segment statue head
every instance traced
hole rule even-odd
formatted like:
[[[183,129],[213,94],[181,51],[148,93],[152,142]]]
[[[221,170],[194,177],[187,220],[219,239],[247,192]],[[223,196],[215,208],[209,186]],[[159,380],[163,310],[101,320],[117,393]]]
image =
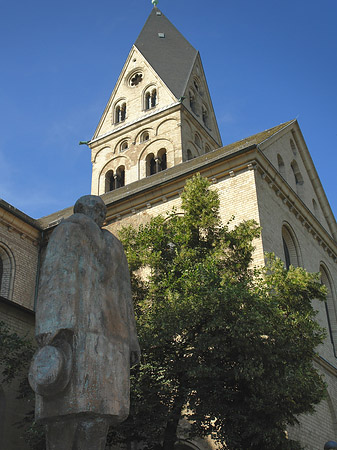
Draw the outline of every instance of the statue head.
[[[107,208],[103,201],[99,196],[93,195],[86,195],[79,198],[76,202],[74,206],[74,213],[84,214],[90,217],[101,228],[105,219]]]

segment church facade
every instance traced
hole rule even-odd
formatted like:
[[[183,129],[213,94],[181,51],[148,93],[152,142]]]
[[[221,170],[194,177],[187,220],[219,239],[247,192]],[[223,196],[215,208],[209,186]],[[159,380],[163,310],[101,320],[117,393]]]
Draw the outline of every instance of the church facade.
[[[314,303],[318,311],[318,320],[327,330],[327,337],[314,362],[324,376],[327,386],[328,397],[317,406],[315,414],[301,417],[299,426],[289,430],[289,435],[300,440],[308,450],[323,449],[325,442],[337,439],[337,291],[337,225],[297,121],[292,120],[237,142],[223,146],[199,54],[171,23],[158,8],[154,7],[130,53],[89,145],[91,150],[92,170],[92,194],[100,195],[108,207],[106,227],[116,235],[121,227],[128,224],[137,225],[180,205],[180,195],[187,179],[198,172],[207,177],[220,195],[220,212],[224,223],[234,216],[233,224],[252,218],[262,227],[261,237],[255,241],[254,265],[264,265],[264,252],[275,252],[287,265],[301,266],[311,272],[320,272],[328,291],[327,303]],[[0,318],[19,333],[32,333],[34,321],[34,309],[41,257],[48,234],[62,219],[72,214],[72,207],[37,220],[32,219],[5,202],[0,201]],[[13,392],[4,385],[0,392],[0,442],[6,442],[6,449],[25,448],[10,425],[17,420],[18,414]],[[211,444],[199,441],[194,444],[201,449]]]

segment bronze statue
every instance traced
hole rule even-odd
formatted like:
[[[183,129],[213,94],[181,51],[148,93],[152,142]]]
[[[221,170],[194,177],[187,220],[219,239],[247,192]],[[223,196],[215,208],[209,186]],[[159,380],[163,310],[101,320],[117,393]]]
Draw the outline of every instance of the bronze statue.
[[[36,339],[39,347],[33,359],[29,376],[30,383],[36,393],[36,420],[46,425],[47,450],[103,450],[109,425],[119,423],[127,418],[129,410],[129,366],[139,360],[140,352],[135,325],[128,266],[123,248],[119,240],[108,231],[101,228],[105,219],[106,206],[100,197],[88,195],[80,198],[74,206],[74,214],[59,224],[51,235],[42,266],[36,312]]]

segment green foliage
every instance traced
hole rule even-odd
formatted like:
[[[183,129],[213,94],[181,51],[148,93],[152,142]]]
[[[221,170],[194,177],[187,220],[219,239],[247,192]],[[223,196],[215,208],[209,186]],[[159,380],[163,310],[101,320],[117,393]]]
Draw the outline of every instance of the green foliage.
[[[22,437],[32,450],[45,450],[45,442],[42,427],[37,425],[34,421],[34,394],[29,385],[27,376],[30,363],[35,350],[30,340],[25,337],[21,337],[16,333],[11,331],[4,322],[0,321],[0,361],[1,379],[4,384],[9,384],[17,382],[17,398],[22,399],[25,403],[25,408],[31,406],[31,410],[27,412],[26,416],[14,425],[19,429]]]
[[[316,314],[311,305],[312,298],[323,299],[325,294],[317,275],[311,274],[300,268],[285,269],[282,262],[270,254],[266,267],[260,270],[252,268],[253,240],[259,236],[260,230],[254,221],[246,221],[236,226],[222,225],[219,216],[219,199],[216,191],[209,189],[209,182],[199,175],[186,183],[182,197],[182,212],[172,211],[166,217],[158,216],[136,230],[131,227],[123,229],[121,236],[130,266],[139,335],[142,352],[142,363],[132,371],[132,391],[131,414],[119,431],[109,434],[113,442],[141,442],[149,449],[171,450],[178,438],[178,424],[181,418],[188,418],[190,425],[184,432],[186,437],[210,435],[224,447],[231,450],[300,449],[300,445],[287,439],[284,431],[288,424],[296,424],[298,414],[311,411],[324,395],[324,384],[312,365],[315,347],[323,340],[324,334],[314,319]]]

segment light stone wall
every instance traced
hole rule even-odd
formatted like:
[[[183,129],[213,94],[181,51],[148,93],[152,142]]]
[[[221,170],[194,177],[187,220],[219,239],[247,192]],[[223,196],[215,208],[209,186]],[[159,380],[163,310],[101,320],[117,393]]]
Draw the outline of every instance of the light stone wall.
[[[306,450],[316,450],[323,449],[326,442],[330,440],[336,440],[337,432],[336,403],[337,396],[336,381],[336,375],[331,373],[327,368],[325,368],[320,364],[315,363],[316,368],[322,373],[327,384],[327,398],[317,405],[313,414],[309,415],[301,415],[299,418],[300,424],[293,427],[290,427],[288,431],[290,438],[298,440],[304,445]]]
[[[294,130],[285,130],[287,131],[280,132],[277,138],[273,141],[271,145],[263,149],[263,152],[268,158],[276,169],[279,170],[279,166],[278,155],[280,155],[283,161],[284,165],[282,176],[292,189],[296,192],[307,207],[316,217],[327,231],[329,231],[329,227],[321,207],[319,196],[315,191],[304,163],[302,156],[305,150],[303,148],[305,144]],[[296,185],[294,173],[290,164],[295,161],[297,164],[300,172],[303,178],[303,185]],[[316,203],[317,209],[313,208]],[[291,146],[291,140],[294,146],[294,147]]]
[[[214,143],[212,148],[218,148],[222,145],[220,134],[218,129],[217,122],[212,103],[208,87],[201,60],[200,55],[198,54],[189,78],[184,95],[185,98],[183,103],[188,110],[198,123],[197,129],[208,135],[209,137]],[[203,107],[207,109],[208,115],[206,122],[203,116]],[[191,92],[194,97],[194,106],[191,108],[190,96]]]
[[[157,106],[152,110],[161,108],[172,104],[177,101],[174,96],[169,90],[136,47],[133,47],[123,68],[114,90],[108,103],[107,108],[102,118],[103,120],[99,126],[99,130],[97,136],[101,136],[121,126],[123,122],[116,124],[114,116],[115,105],[119,103],[122,99],[127,103],[126,118],[124,124],[128,124],[146,115],[150,110],[145,111],[144,95],[147,89],[152,86],[157,88]],[[130,78],[137,73],[142,73],[142,80],[137,86],[130,86]]]
[[[39,237],[39,231],[25,223],[11,214],[0,209],[0,247],[10,256],[8,261],[10,267],[7,273],[10,274],[10,280],[4,280],[4,284],[11,287],[5,292],[1,291],[2,296],[29,309],[33,309],[34,304],[34,300],[39,249],[38,245]]]
[[[259,205],[260,222],[262,227],[262,239],[264,252],[273,252],[282,259],[285,260],[282,238],[282,226],[286,224],[290,226],[295,236],[300,258],[299,264],[310,272],[318,272],[323,262],[333,280],[337,280],[337,264],[310,231],[303,223],[295,211],[290,209],[265,179],[258,175],[256,179],[257,187],[257,194]],[[300,425],[289,430],[289,436],[299,440],[306,445],[308,450],[316,450],[324,447],[324,443],[330,440],[336,439],[337,433],[336,423],[337,385],[337,360],[334,353],[332,344],[328,333],[324,343],[317,349],[319,356],[330,365],[331,371],[329,372],[322,368],[322,364],[315,364],[324,375],[327,383],[330,400],[323,400],[316,408],[315,415],[304,415],[300,417]],[[324,302],[314,301],[313,305],[318,312],[317,319],[320,324],[328,330],[328,319]],[[337,318],[335,310],[333,314],[328,315],[335,331],[337,326]],[[333,298],[336,299],[336,291]]]
[[[230,226],[231,228],[245,220],[254,219],[259,225],[259,219],[257,197],[255,186],[255,171],[247,169],[227,177],[212,185],[210,189],[215,189],[219,192],[220,206],[220,216],[224,225],[231,219]],[[110,231],[118,236],[118,232],[121,227],[131,225],[136,228],[142,223],[149,221],[151,217],[157,216],[159,214],[163,214],[175,207],[178,211],[181,203],[179,197],[173,196],[175,198],[167,200],[164,196],[164,200],[154,206],[144,209],[136,211],[112,222],[106,227]],[[264,259],[263,248],[261,239],[255,239],[254,243],[255,249],[253,257],[253,264],[259,266],[264,264]]]
[[[187,150],[189,149],[191,151],[193,158],[201,155],[207,153],[207,147],[209,151],[219,148],[217,144],[206,131],[206,130],[199,125],[194,119],[183,110],[181,126],[182,128],[182,137],[183,159],[184,161],[188,160]],[[200,146],[196,143],[195,139],[196,133],[200,138]]]
[[[105,185],[105,175],[110,170],[115,171],[121,165],[125,166],[125,185],[146,177],[146,157],[152,153],[156,158],[161,149],[165,149],[167,154],[167,169],[182,162],[181,139],[180,112],[171,110],[155,116],[151,122],[145,121],[133,125],[128,127],[127,131],[123,130],[111,136],[93,148],[92,157],[92,194],[96,195],[100,195],[107,192]],[[119,144],[127,136],[129,143],[129,148],[121,153],[119,149]],[[149,133],[149,140],[142,142],[140,141],[142,133],[146,131]]]

